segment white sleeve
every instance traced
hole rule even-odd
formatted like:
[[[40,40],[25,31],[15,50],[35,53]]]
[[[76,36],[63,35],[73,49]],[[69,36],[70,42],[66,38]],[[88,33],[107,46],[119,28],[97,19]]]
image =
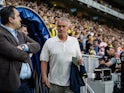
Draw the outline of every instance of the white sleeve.
[[[41,51],[40,57],[40,61],[44,61],[48,62],[49,60],[49,50],[47,41],[46,41]]]
[[[78,40],[76,38],[76,53],[78,61],[80,59],[82,59],[82,56],[79,44]]]

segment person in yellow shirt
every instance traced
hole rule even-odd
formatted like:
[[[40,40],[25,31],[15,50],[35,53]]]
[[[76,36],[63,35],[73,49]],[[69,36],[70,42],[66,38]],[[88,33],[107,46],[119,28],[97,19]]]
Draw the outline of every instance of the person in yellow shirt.
[[[57,29],[56,25],[52,23],[51,23],[47,26],[49,27],[50,35],[51,37],[55,37],[57,33],[56,34],[56,29]]]

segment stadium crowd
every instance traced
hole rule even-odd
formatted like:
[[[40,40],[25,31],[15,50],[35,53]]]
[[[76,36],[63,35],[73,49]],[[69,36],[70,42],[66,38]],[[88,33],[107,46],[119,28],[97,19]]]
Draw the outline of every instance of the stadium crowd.
[[[124,11],[122,9],[118,8],[117,8],[114,6],[113,6],[107,2],[103,0],[93,0],[111,9],[115,10],[119,12],[124,13]]]
[[[75,16],[53,6],[49,6],[49,4],[47,4],[41,1],[40,3],[36,2],[36,1],[32,2],[28,0],[6,0],[5,6],[8,6],[2,9],[3,11],[4,9],[8,11],[6,8],[16,6],[25,6],[30,8],[40,15],[49,30],[50,37],[51,36],[56,38],[51,38],[47,41],[45,43],[43,48],[42,49],[40,59],[41,63],[42,85],[46,84],[49,88],[51,82],[52,88],[49,89],[55,89],[51,91],[57,91],[55,92],[49,92],[52,93],[58,93],[61,89],[65,91],[66,92],[59,92],[62,93],[74,93],[68,88],[69,82],[68,82],[64,84],[57,84],[59,81],[59,76],[68,76],[64,78],[62,77],[60,81],[62,80],[66,81],[70,77],[69,75],[70,63],[71,63],[73,56],[75,56],[79,60],[77,61],[78,65],[83,66],[82,54],[85,54],[94,58],[99,55],[99,64],[98,68],[110,67],[112,71],[112,73],[116,71],[120,70],[122,64],[119,64],[117,67],[116,64],[118,60],[116,59],[121,59],[120,56],[124,57],[123,56],[124,52],[124,40],[123,35],[124,37],[124,31],[122,31],[116,28],[112,27],[108,27],[107,25],[99,24],[98,22],[94,22],[85,18]],[[23,73],[23,69],[21,70],[20,71],[18,79],[21,84],[21,86],[17,92],[23,89],[25,89],[25,86],[22,85],[28,84],[26,87],[31,87],[29,91],[31,91],[28,93],[32,93],[34,91],[33,88],[33,84],[30,85],[30,82],[34,83],[31,76],[33,76],[30,69],[30,66],[26,66],[29,67],[30,72],[28,73],[31,73],[29,78],[28,79],[22,76],[24,72]],[[52,70],[50,67],[49,73],[52,72],[56,72],[56,74],[52,73],[50,78],[53,78],[54,75],[55,77],[53,80],[53,86],[51,81],[49,84],[46,73],[48,64],[46,63],[51,62],[48,66],[52,65],[53,67]],[[10,17],[10,19],[17,20],[20,24],[21,20],[21,19],[18,12],[15,7],[13,8],[15,9],[11,8],[15,11],[13,12],[16,16],[17,13],[17,19]],[[24,50],[29,46],[25,47],[25,44],[23,45],[16,46],[25,53],[29,52],[31,51]],[[62,50],[60,42],[56,42],[56,40],[60,40],[61,39],[63,45],[66,41],[66,47],[62,49],[64,50]],[[52,53],[52,57],[55,53],[50,51],[54,50],[58,52],[58,50],[62,51],[63,52],[56,53],[56,56],[49,58],[49,57]],[[82,74],[81,78],[86,76],[87,78],[87,74],[86,72]],[[38,43],[36,43],[36,46],[37,52],[39,48],[40,50]],[[2,19],[7,19],[5,18],[4,18],[4,10],[1,18]],[[0,92],[7,91],[5,86],[5,89],[1,91],[0,89]],[[20,64],[20,68],[25,67],[25,62],[23,67]],[[56,83],[56,76],[58,76],[58,80]],[[56,87],[60,89],[58,91],[54,88]],[[54,67],[52,64],[52,63],[57,63],[55,65]],[[28,38],[28,32],[27,35],[23,35]],[[69,36],[72,36],[71,39],[68,39]],[[12,93],[14,92],[3,92],[5,93]],[[17,34],[13,34],[15,35],[14,37],[16,38]],[[30,43],[25,41],[27,45]],[[79,49],[78,43],[79,41],[80,47]],[[61,32],[66,32],[62,35]],[[73,54],[72,50],[74,51],[75,55],[74,55]],[[59,39],[57,38],[55,36],[59,36]],[[30,60],[30,53],[28,56]],[[3,85],[5,85],[9,82],[4,81],[7,83]],[[33,52],[36,52],[34,50],[31,54],[31,56]],[[64,86],[63,88],[58,86]],[[25,27],[25,26],[21,25],[23,26],[20,28]],[[56,48],[56,45],[60,45],[58,46]],[[59,59],[55,61],[54,59]],[[14,84],[10,82],[13,86]],[[52,61],[49,60],[52,58]],[[13,6],[9,6],[10,5],[14,5]],[[14,23],[14,27],[16,23]],[[26,31],[27,31],[27,27],[26,27]],[[68,34],[67,36],[67,32],[68,30]],[[17,41],[18,43],[18,39],[17,37]],[[58,64],[58,62],[60,63],[62,64]],[[69,64],[65,64],[65,63],[69,63]],[[54,68],[55,66],[56,66],[55,70]],[[67,69],[65,72],[65,68]],[[16,86],[14,87],[18,87],[20,86]],[[17,29],[16,26],[15,29]],[[64,73],[67,72],[67,74]],[[12,24],[13,26],[13,21]],[[21,37],[20,40],[22,39]],[[7,48],[8,50],[8,45]],[[81,53],[80,51],[81,48]],[[64,51],[67,50],[69,51]],[[5,57],[0,57],[3,58]],[[63,59],[65,60],[60,60]],[[85,76],[83,75],[86,74]],[[24,92],[27,93],[29,92]]]
[[[53,37],[57,34],[56,27],[57,27],[56,25],[57,19],[61,17],[65,17],[69,19],[72,24],[71,26],[70,24],[70,30],[68,32],[69,35],[74,36],[79,40],[81,46],[82,53],[94,55],[98,55],[102,56],[105,55],[105,47],[107,46],[114,47],[116,50],[116,57],[119,57],[119,55],[123,49],[124,47],[124,40],[123,38],[124,32],[113,27],[111,28],[105,25],[102,25],[96,22],[91,21],[84,18],[82,19],[65,12],[61,9],[57,9],[54,7],[50,7],[46,4],[42,2],[39,4],[37,4],[36,0],[35,2],[31,2],[24,0],[19,0],[21,1],[15,0],[6,0],[6,5],[24,6],[30,7],[32,9],[40,15],[43,19],[46,25],[49,29],[51,37]]]

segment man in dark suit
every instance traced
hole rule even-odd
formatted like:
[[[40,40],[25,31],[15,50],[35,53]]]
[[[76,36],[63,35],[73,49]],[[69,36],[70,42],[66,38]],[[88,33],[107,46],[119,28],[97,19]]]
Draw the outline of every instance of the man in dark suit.
[[[17,10],[14,6],[6,6],[8,7],[4,7],[0,12],[1,22],[2,23],[0,26],[0,93],[16,93],[14,92],[23,93],[24,91],[24,90],[28,89],[28,85],[22,84],[24,83],[30,79],[32,75],[32,65],[29,54],[31,53],[35,53],[39,51],[40,49],[40,45],[35,41],[29,37],[25,35],[21,32],[15,30],[18,29],[21,25],[21,19]],[[21,91],[23,92],[18,92]],[[25,73],[26,71],[26,75]],[[27,84],[27,82],[25,83]]]

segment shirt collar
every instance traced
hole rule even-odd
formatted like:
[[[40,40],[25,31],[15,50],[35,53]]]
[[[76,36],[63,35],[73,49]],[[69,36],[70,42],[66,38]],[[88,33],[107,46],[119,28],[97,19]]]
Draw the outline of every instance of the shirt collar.
[[[56,41],[61,42],[61,41],[58,36],[55,36],[56,40]],[[67,40],[65,42],[69,40],[70,38],[70,36],[67,36]]]
[[[5,28],[6,30],[7,28],[7,31],[11,33],[11,34],[15,36],[16,34],[17,36],[17,31],[16,31],[13,29],[9,27],[5,26],[1,24],[1,26]]]

